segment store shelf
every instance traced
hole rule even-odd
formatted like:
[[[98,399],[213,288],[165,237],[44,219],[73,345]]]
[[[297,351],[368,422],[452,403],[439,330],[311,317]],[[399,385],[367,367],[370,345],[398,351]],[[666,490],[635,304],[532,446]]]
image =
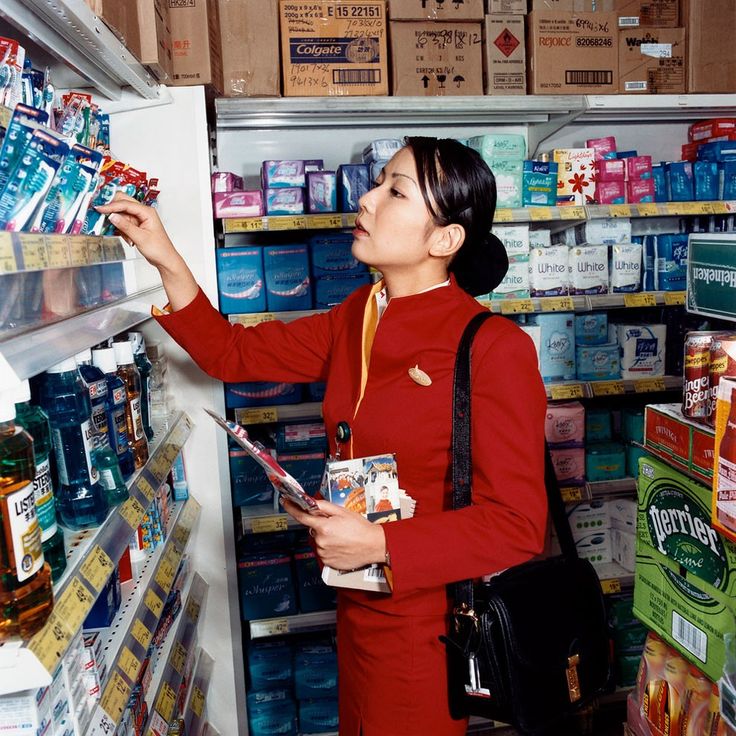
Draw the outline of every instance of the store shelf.
[[[636,492],[637,486],[637,482],[635,478],[626,477],[622,479],[616,480],[593,482],[587,482],[582,486],[568,487],[564,487],[560,489],[563,501],[566,503],[573,503],[586,501],[590,501],[594,499],[612,499],[617,498],[630,497]]]
[[[336,622],[336,611],[328,610],[285,617],[254,620],[248,622],[251,640],[287,634],[311,632],[334,626]]]
[[[227,218],[222,220],[224,234],[238,233],[307,230],[340,229],[354,228],[356,213],[326,213],[324,214],[309,214],[294,216],[270,216],[243,218]]]
[[[713,117],[731,117],[736,115],[736,94],[680,94],[664,95],[588,95],[585,99],[585,108],[579,122],[644,122],[693,121]]]
[[[306,402],[298,404],[280,405],[266,407],[254,407],[234,409],[235,421],[244,426],[251,424],[269,423],[314,418],[320,418],[322,414],[322,404],[318,402]]]
[[[143,98],[155,100],[170,100],[170,94],[133,55],[101,20],[95,16],[84,0],[0,0],[0,15],[20,31],[61,62],[88,80],[99,92],[112,100],[121,99],[123,86],[130,86]]]
[[[205,719],[206,700],[214,665],[214,660],[206,651],[202,649],[195,669],[187,702],[184,711],[184,727],[183,732],[189,736],[201,736],[204,729]]]
[[[273,505],[265,504],[266,505],[240,507],[241,521],[241,529],[243,534],[252,534],[276,532],[291,530],[303,529],[304,527],[292,517],[285,513],[278,513],[274,510]]]
[[[600,565],[596,565],[595,568],[601,582],[603,593],[607,595],[617,593],[624,589],[631,588],[634,583],[634,573],[627,570],[615,562],[611,562]]]
[[[551,383],[545,385],[547,397],[553,400],[566,400],[630,394],[657,393],[668,391],[681,391],[683,382],[682,376],[665,376],[653,378],[644,378],[633,380],[626,380],[622,379],[602,381],[572,381]]]
[[[0,335],[0,390],[14,387],[18,381],[37,375],[53,365],[91,346],[104,341],[112,335],[128,330],[151,318],[151,305],[157,302],[165,304],[166,298],[163,287],[157,286],[52,323],[35,326],[23,332],[4,339]]]

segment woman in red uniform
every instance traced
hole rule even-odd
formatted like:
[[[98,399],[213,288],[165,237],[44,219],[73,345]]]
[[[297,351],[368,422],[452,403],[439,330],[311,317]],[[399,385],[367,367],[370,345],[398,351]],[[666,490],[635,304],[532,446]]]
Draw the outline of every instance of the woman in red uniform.
[[[414,518],[374,525],[355,513],[320,500],[321,515],[307,515],[288,503],[286,510],[309,529],[321,562],[345,571],[372,563],[389,564],[394,585],[391,595],[341,589],[338,596],[338,641],[341,736],[460,736],[468,724],[453,720],[448,712],[445,651],[438,637],[446,631],[449,606],[445,585],[457,580],[491,574],[527,560],[542,550],[547,511],[544,483],[543,425],[546,400],[532,340],[514,323],[497,315],[482,326],[473,345],[472,407],[473,506],[451,511],[449,471],[453,366],[460,337],[470,318],[484,308],[472,297],[487,293],[499,283],[509,265],[503,247],[490,232],[497,197],[493,175],[477,153],[453,140],[412,137],[384,168],[375,188],[362,197],[354,231],[353,255],[383,273],[383,281],[357,290],[345,302],[326,312],[284,324],[274,321],[247,328],[229,324],[209,303],[164,231],[155,212],[122,197],[102,210],[160,271],[172,312],[157,320],[208,374],[224,381],[328,382],[322,411],[330,438],[340,422],[349,424],[349,438],[341,446],[341,458],[396,453],[400,484],[417,502]]]

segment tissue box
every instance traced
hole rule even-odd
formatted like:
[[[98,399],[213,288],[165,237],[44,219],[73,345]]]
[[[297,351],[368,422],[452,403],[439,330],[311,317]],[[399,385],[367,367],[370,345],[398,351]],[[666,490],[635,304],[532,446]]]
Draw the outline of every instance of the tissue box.
[[[591,532],[577,540],[575,544],[578,556],[584,559],[588,559],[593,565],[602,565],[612,562],[612,553],[610,529],[600,529],[596,531]]]
[[[565,402],[548,404],[545,421],[545,436],[550,446],[583,447],[585,432],[585,409],[580,402]]]
[[[371,183],[369,166],[365,164],[342,164],[337,171],[337,186],[339,210],[343,212],[359,212],[359,199],[371,189]]]
[[[370,278],[369,274],[365,273],[339,278],[320,278],[315,281],[315,309],[327,309],[334,305],[342,303],[350,294],[358,288],[370,283]]]
[[[235,218],[258,217],[263,215],[265,211],[264,207],[263,194],[259,189],[251,191],[239,191],[217,192],[213,194],[213,213],[216,218]]]
[[[628,571],[634,572],[636,560],[636,537],[635,533],[628,533],[619,529],[610,529],[612,554],[612,559]]]
[[[364,273],[368,270],[366,265],[356,259],[352,254],[352,247],[353,239],[352,235],[343,233],[331,234],[326,233],[312,236],[309,241],[309,252],[312,274],[315,278],[328,277],[339,277]]]
[[[585,471],[588,482],[593,482],[626,478],[625,452],[623,444],[614,442],[591,444],[585,449]]]
[[[577,541],[593,532],[610,528],[610,519],[607,502],[602,500],[598,499],[588,502],[570,505],[566,509],[568,520],[574,540]]]
[[[218,248],[216,252],[217,274],[220,310],[225,314],[264,312],[266,308],[266,291],[264,287],[263,252],[262,247],[234,247],[232,248]]]
[[[336,175],[334,171],[315,171],[306,174],[307,208],[309,213],[335,212],[337,208]]]
[[[593,312],[593,313],[575,314],[575,341],[576,345],[600,345],[605,344],[608,340],[608,317],[606,312]]]
[[[294,245],[272,246],[265,247],[263,252],[266,289],[267,310],[274,311],[307,310],[312,308],[312,299],[311,282],[309,274],[309,260],[307,246],[302,244]]]
[[[304,188],[269,188],[265,190],[265,199],[266,213],[269,215],[296,215],[304,213]]]
[[[589,346],[585,345],[576,347],[577,379],[586,381],[607,380],[613,380],[621,377],[621,367],[618,343]]]
[[[552,246],[545,248],[535,248],[530,250],[529,266],[530,294],[535,297],[563,295],[568,293],[568,246]]]
[[[263,553],[245,556],[238,561],[238,573],[241,598],[241,611],[243,619],[247,621],[257,619],[293,615],[297,613],[296,600],[292,578],[291,557],[284,555]]]

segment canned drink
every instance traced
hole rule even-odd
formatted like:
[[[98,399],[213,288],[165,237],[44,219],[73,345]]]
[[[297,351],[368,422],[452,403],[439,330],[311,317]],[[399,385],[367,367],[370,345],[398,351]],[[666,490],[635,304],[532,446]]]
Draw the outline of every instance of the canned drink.
[[[708,426],[715,427],[715,411],[718,385],[722,376],[736,377],[736,333],[721,333],[713,336],[709,352],[709,374],[710,408],[706,419]]]
[[[707,421],[711,407],[711,397],[709,387],[710,348],[715,332],[698,331],[688,333],[685,340],[684,355],[684,379],[682,412],[684,416],[703,422]]]

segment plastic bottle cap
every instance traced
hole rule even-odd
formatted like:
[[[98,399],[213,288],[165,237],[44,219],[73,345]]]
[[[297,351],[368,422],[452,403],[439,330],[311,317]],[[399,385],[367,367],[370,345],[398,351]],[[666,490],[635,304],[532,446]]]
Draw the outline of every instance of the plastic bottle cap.
[[[88,349],[81,351],[75,355],[76,365],[87,364],[91,363],[92,357],[91,353],[91,349]]]
[[[30,382],[25,378],[17,388],[15,398],[15,404],[29,402],[31,398]]]
[[[128,332],[128,338],[131,343],[134,354],[145,352],[145,343],[142,332],[132,331],[134,332]]]
[[[13,391],[5,391],[0,394],[0,422],[7,422],[14,421],[16,416],[15,401],[15,397]]]
[[[77,365],[76,361],[74,357],[70,357],[48,368],[47,371],[49,373],[61,373],[75,371],[77,370]]]
[[[92,350],[92,359],[93,365],[99,368],[104,374],[116,373],[117,369],[117,363],[115,357],[115,352],[113,348],[104,348],[100,349]]]
[[[131,342],[127,341],[122,342],[113,342],[113,348],[116,362],[118,366],[134,364],[134,360],[132,346]]]

